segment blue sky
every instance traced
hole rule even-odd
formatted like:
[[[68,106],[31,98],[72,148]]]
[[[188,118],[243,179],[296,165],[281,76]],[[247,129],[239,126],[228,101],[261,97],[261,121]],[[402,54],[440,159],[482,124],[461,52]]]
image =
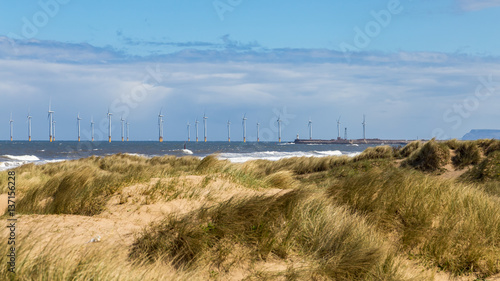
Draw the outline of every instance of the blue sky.
[[[193,123],[205,113],[209,116],[209,141],[226,139],[226,121],[232,120],[232,140],[241,139],[241,116],[246,113],[249,140],[255,136],[255,123],[259,121],[269,141],[277,138],[275,121],[278,115],[285,116],[283,138],[292,141],[296,134],[307,138],[307,120],[313,119],[315,138],[336,138],[336,120],[341,114],[342,128],[347,127],[349,138],[360,138],[362,115],[367,114],[367,137],[394,138],[459,138],[471,129],[499,129],[500,79],[500,4],[499,0],[401,1],[299,1],[223,0],[217,1],[93,1],[49,0],[16,2],[1,0],[0,5],[0,108],[0,139],[8,139],[10,111],[14,118],[15,139],[27,139],[26,116],[29,109],[33,118],[33,139],[48,139],[46,111],[50,99],[56,114],[58,139],[72,140],[76,138],[76,116],[79,111],[83,117],[82,127],[88,129],[91,115],[98,122],[104,119],[108,107],[114,114],[114,140],[119,138],[119,120],[121,115],[131,123],[131,139],[157,139],[157,114],[161,108],[165,114],[165,140],[182,140],[186,138],[186,122]]]

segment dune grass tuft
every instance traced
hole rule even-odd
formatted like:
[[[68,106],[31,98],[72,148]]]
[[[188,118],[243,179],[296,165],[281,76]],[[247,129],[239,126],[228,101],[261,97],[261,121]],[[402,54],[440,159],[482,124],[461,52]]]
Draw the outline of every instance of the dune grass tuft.
[[[422,146],[422,142],[418,140],[417,141],[413,141],[409,143],[405,146],[399,150],[399,155],[401,158],[405,158],[412,154],[412,153],[418,149]]]
[[[437,171],[444,167],[448,163],[450,159],[450,152],[448,148],[443,144],[437,143],[434,139],[427,142],[421,147],[415,151],[407,158],[402,162],[402,166],[409,166],[419,170],[428,172]]]
[[[376,147],[369,147],[366,149],[360,154],[355,157],[354,156],[354,161],[368,160],[373,159],[388,159],[393,157],[394,155],[394,151],[392,147],[390,146],[378,146]]]
[[[383,241],[363,219],[329,203],[322,195],[318,196],[302,190],[296,190],[270,197],[258,196],[240,199],[232,199],[211,208],[204,208],[182,217],[171,217],[153,225],[144,231],[135,241],[130,253],[131,258],[138,261],[162,259],[169,263],[190,268],[209,262],[214,269],[228,271],[236,261],[244,261],[248,262],[272,259],[286,259],[290,256],[303,256],[310,264],[308,271],[309,279],[313,276],[336,280],[381,280],[398,279],[399,273],[393,262],[394,256],[390,254]]]
[[[478,146],[475,142],[467,141],[465,142],[460,142],[457,146],[455,151],[456,155],[452,157],[452,161],[455,166],[459,168],[462,168],[469,165],[473,165],[479,163],[481,156],[480,150]]]
[[[374,221],[382,231],[397,237],[397,244],[407,252],[442,269],[458,274],[469,272],[477,272],[484,277],[500,271],[500,265],[497,261],[500,251],[500,201],[473,187],[427,176],[416,171],[412,172],[393,168],[383,170],[373,169],[366,173],[351,176],[332,185],[328,191],[334,202],[345,204],[357,213],[365,214],[370,221]]]
[[[476,165],[462,176],[464,179],[477,182],[482,182],[493,181],[500,182],[500,151],[494,151],[485,158],[477,165]]]

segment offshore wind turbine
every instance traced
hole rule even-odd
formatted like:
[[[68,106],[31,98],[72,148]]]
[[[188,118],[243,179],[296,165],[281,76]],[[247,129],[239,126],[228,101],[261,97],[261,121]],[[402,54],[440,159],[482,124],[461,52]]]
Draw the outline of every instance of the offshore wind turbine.
[[[14,120],[12,118],[12,113],[11,111],[9,123],[10,123],[10,141],[13,141],[13,124]]]
[[[93,143],[94,139],[94,126],[95,122],[93,120],[93,116],[91,116],[91,140]]]
[[[366,122],[365,121],[365,116],[363,113],[363,123],[362,121],[363,129],[363,139],[366,140],[365,129]]]
[[[207,121],[208,117],[206,117],[205,113],[203,117],[204,129],[204,142],[207,142]]]
[[[28,141],[31,141],[31,122],[32,116],[30,116],[30,112],[29,110],[27,118],[28,126]]]
[[[163,142],[163,119],[164,115],[162,115],[161,109],[158,116],[159,135],[159,142]]]
[[[78,112],[77,118],[78,134],[78,142],[80,142],[80,120],[82,120],[82,117],[81,119]]]
[[[231,140],[230,135],[230,127],[231,123],[229,119],[227,123],[228,133],[228,142],[232,141]]]
[[[108,110],[107,115],[109,123],[108,130],[108,142],[111,142],[111,119],[112,113],[109,112],[109,107]]]
[[[257,142],[259,142],[260,141],[259,136],[259,130],[260,124],[258,121],[256,125],[257,125]]]
[[[277,121],[278,125],[278,142],[281,143],[281,126],[282,120],[280,119],[280,115]]]
[[[124,121],[123,117],[122,115],[120,120],[121,122],[121,141],[124,142],[125,130],[124,123],[125,119]]]
[[[309,128],[309,139],[312,140],[312,127],[313,121],[312,123],[311,118],[309,118],[308,126]]]
[[[195,122],[195,126],[196,136],[196,142],[198,142],[198,126],[199,122],[196,118]]]
[[[188,120],[187,125],[187,141],[190,142],[190,127],[191,125]]]
[[[51,102],[49,102],[48,116],[49,122],[49,142],[52,142],[54,137],[53,134],[53,115],[54,111],[51,110]]]
[[[245,144],[246,140],[246,122],[247,118],[246,117],[246,112],[242,119],[243,133],[243,141]]]
[[[340,123],[341,116],[339,116],[339,118],[337,120],[338,137],[337,139],[340,139],[340,129],[341,121]]]

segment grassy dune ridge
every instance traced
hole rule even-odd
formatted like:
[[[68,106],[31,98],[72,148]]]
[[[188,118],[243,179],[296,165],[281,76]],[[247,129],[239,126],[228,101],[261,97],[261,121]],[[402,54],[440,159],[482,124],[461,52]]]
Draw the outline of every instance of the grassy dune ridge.
[[[470,280],[492,276],[500,273],[500,141],[495,140],[430,142],[413,142],[404,147],[372,147],[355,157],[289,158],[273,162],[258,160],[237,164],[217,159],[215,155],[203,158],[163,156],[149,159],[125,154],[89,158],[37,166],[31,164],[16,168],[17,190],[17,210],[20,223],[17,275],[9,275],[5,266],[0,266],[0,275],[15,280],[145,280],[378,280],[434,280],[437,272]],[[104,232],[102,242],[88,244],[81,238]],[[6,193],[6,171],[0,173],[0,193]],[[57,225],[45,228],[40,227],[54,221]],[[7,249],[6,239],[2,239],[2,249]],[[0,262],[6,264],[6,255],[2,255]]]

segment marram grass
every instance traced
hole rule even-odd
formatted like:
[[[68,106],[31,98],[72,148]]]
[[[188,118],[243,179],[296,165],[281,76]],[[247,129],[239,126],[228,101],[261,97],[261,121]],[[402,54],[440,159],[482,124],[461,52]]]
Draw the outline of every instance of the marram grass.
[[[31,164],[16,168],[18,213],[27,218],[41,213],[49,216],[72,215],[76,218],[100,218],[111,211],[107,209],[112,198],[129,214],[143,206],[186,202],[190,212],[158,214],[152,224],[135,232],[135,237],[127,244],[115,241],[78,247],[67,245],[62,241],[50,243],[39,235],[24,235],[19,238],[18,270],[16,275],[6,275],[6,267],[0,267],[0,274],[14,280],[349,280],[432,280],[433,271],[441,270],[452,276],[472,276],[483,278],[500,273],[500,142],[496,140],[465,142],[454,140],[443,143],[433,140],[425,143],[413,142],[402,148],[384,147],[371,148],[355,157],[298,157],[273,161],[257,160],[239,164],[217,159],[216,155],[203,158],[166,156],[150,158],[120,154],[104,157],[95,157],[38,166]],[[0,173],[1,193],[6,193],[6,171]],[[463,175],[447,180],[437,174],[457,172]],[[132,186],[138,186],[136,190],[123,191]],[[7,246],[5,240],[0,242],[4,250]]]

